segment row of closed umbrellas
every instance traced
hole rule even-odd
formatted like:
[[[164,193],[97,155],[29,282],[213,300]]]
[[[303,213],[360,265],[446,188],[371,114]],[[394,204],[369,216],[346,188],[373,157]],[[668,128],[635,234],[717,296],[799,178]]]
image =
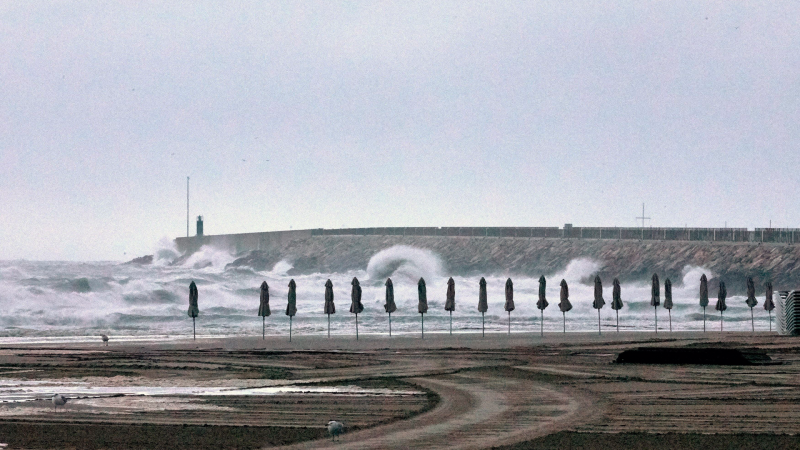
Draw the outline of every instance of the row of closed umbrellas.
[[[672,331],[671,316],[672,302],[672,283],[668,277],[664,283],[664,300],[662,305],[661,298],[661,284],[657,274],[653,274],[650,305],[654,307],[655,321],[655,332],[657,333],[657,312],[659,306],[663,306],[669,313],[670,331]],[[361,301],[362,290],[358,279],[354,277],[352,281],[350,313],[355,314],[356,337],[358,340],[358,314],[363,313],[364,307]],[[270,296],[268,284],[264,280],[260,288],[260,303],[258,313],[262,318],[262,338],[265,338],[265,318],[271,315],[269,303]],[[418,284],[418,311],[421,316],[421,332],[424,339],[424,314],[428,312],[426,280],[420,278]],[[285,314],[290,318],[289,338],[291,342],[293,316],[297,314],[296,301],[296,283],[292,278],[289,283],[288,300]],[[328,337],[330,337],[330,315],[336,312],[334,301],[333,284],[329,278],[325,284],[325,295],[324,312],[328,317]],[[560,302],[558,306],[563,315],[564,331],[566,333],[566,313],[573,308],[569,300],[569,291],[567,281],[562,279],[560,283]],[[391,278],[387,278],[385,283],[386,291],[384,309],[389,315],[389,333],[391,337],[391,314],[397,310],[394,298],[394,290]],[[594,298],[592,306],[598,311],[598,333],[600,333],[600,310],[605,305],[602,282],[598,274],[594,280]],[[199,314],[197,285],[192,281],[189,287],[189,307],[188,314],[193,320],[193,336],[195,336],[195,320]],[[482,315],[482,334],[485,333],[485,314],[488,310],[486,278],[480,277],[478,310]],[[612,297],[611,308],[616,311],[616,327],[619,332],[619,311],[624,306],[621,297],[621,287],[618,279],[614,278],[612,285]],[[452,334],[452,313],[455,309],[455,282],[451,276],[447,283],[446,301],[444,309],[450,313],[450,334]],[[702,274],[700,281],[699,303],[704,312],[704,332],[706,329],[706,309],[709,304],[708,285],[707,276]],[[720,281],[715,309],[720,312],[720,331],[724,331],[722,316],[726,308],[727,290],[724,281]],[[542,275],[539,280],[538,300],[536,306],[542,313],[541,332],[543,335],[543,312],[549,305],[546,296],[546,278]],[[509,277],[505,284],[505,300],[504,310],[509,313],[508,333],[511,329],[510,313],[515,309],[513,294],[513,282]],[[755,296],[755,285],[752,277],[747,277],[747,298],[745,302],[751,310],[751,322],[754,332],[754,320],[753,309],[758,303]],[[770,313],[770,332],[771,330],[771,312],[774,308],[772,283],[768,281],[765,285],[765,294],[764,309]]]

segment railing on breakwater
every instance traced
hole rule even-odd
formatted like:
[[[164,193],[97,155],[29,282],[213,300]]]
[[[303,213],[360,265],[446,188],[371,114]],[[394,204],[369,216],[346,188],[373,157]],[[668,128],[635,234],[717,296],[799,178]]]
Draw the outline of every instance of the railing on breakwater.
[[[311,236],[427,236],[547,238],[631,240],[659,240],[721,242],[741,242],[796,243],[800,238],[800,229],[780,228],[758,228],[751,230],[744,228],[663,228],[605,227],[581,227],[565,226],[564,228],[552,227],[383,227],[371,228],[311,229]]]

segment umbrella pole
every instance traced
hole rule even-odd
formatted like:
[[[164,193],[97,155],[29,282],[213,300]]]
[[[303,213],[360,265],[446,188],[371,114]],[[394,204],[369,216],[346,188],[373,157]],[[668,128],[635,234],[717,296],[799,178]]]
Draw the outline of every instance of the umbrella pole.
[[[450,311],[450,335],[452,335],[452,311]]]
[[[265,338],[265,316],[262,316],[262,340],[266,339]]]
[[[562,311],[563,321],[563,331],[565,334],[565,313],[566,312]]]
[[[330,314],[326,315],[328,316],[328,336],[326,337],[330,338]]]
[[[485,314],[486,313],[482,312],[482,337],[485,336]]]
[[[356,323],[356,334],[357,340],[359,339],[358,326],[358,314],[355,315]]]
[[[754,316],[753,309],[751,306],[751,321],[752,331],[754,334]]]
[[[510,310],[508,313],[508,333],[510,336],[510,328],[511,330],[510,324],[511,326],[510,321]]]
[[[720,331],[723,332],[723,312],[721,309],[720,314],[721,312],[720,327]]]
[[[619,332],[619,325],[618,310],[616,310],[616,324],[617,332]]]
[[[193,317],[193,340],[196,340],[196,334],[195,321],[195,317]]]
[[[769,330],[771,333],[771,311],[772,310],[768,311],[769,315]]]
[[[291,343],[292,337],[292,316],[290,316],[290,332],[289,339]]]
[[[391,323],[391,313],[389,313],[389,333],[390,337],[392,336]]]
[[[669,318],[669,328],[670,332],[672,332],[671,321],[671,310],[672,309],[668,310]]]
[[[658,306],[654,307],[655,313],[655,332],[657,335],[657,314]]]
[[[704,313],[704,318],[703,327],[703,331],[706,332],[706,308],[705,306],[703,307]]]
[[[598,309],[598,333],[600,336],[601,332],[601,324],[600,313],[600,309]]]
[[[539,310],[541,311],[541,324],[540,322],[541,330],[541,337],[543,337],[543,310]]]
[[[424,315],[425,314],[421,313],[421,323],[422,339],[424,339]]]

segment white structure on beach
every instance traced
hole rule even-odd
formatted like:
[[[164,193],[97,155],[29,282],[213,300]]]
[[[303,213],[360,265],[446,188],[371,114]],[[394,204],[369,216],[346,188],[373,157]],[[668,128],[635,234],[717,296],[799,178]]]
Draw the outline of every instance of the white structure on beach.
[[[782,335],[796,335],[800,334],[800,290],[795,290],[791,291],[779,291],[779,298],[775,303],[776,320],[778,333]]]

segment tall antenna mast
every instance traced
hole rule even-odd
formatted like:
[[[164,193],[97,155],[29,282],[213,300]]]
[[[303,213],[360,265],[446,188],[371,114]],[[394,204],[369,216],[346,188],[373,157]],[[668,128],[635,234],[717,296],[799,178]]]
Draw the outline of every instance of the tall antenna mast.
[[[648,217],[645,217],[645,205],[643,202],[642,209],[642,216],[636,218],[637,220],[641,219],[642,221],[641,234],[641,238],[643,241],[644,237],[644,226],[645,220],[649,220],[652,218]]]
[[[187,176],[187,214],[186,219],[187,223],[186,227],[186,233],[187,239],[189,236],[190,221],[189,216],[189,182],[190,178],[191,177]]]

